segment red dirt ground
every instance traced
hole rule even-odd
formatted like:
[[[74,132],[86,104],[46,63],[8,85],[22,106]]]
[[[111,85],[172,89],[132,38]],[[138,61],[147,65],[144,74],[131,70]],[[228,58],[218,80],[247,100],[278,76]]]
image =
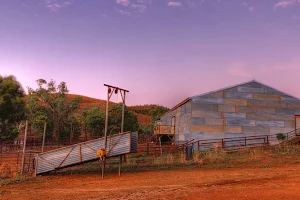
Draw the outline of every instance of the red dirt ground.
[[[300,164],[295,164],[278,167],[263,168],[209,169],[202,169],[198,168],[155,171],[133,172],[126,172],[120,177],[114,173],[108,173],[103,181],[100,174],[53,175],[49,176],[37,177],[38,181],[15,184],[0,187],[0,199],[66,199],[79,200],[88,199],[92,200],[109,199],[189,199],[212,200],[241,200],[272,200],[283,199],[287,200],[294,199],[300,199]]]

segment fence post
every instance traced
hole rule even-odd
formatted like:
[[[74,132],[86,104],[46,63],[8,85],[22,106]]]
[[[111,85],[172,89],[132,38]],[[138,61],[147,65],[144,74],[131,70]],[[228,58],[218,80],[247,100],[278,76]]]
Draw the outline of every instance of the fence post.
[[[287,132],[286,134],[287,136],[287,140],[289,140],[289,136]]]
[[[44,125],[43,137],[42,144],[42,154],[44,151],[45,141],[46,135],[46,131],[47,123],[45,120]]]
[[[24,136],[23,151],[22,166],[21,171],[22,176],[24,172],[25,159],[26,145],[27,136],[28,126],[28,121],[26,120],[25,135]]]
[[[267,144],[269,144],[269,138],[267,134]]]
[[[247,144],[247,142],[246,144],[247,138],[245,136],[245,148]]]
[[[224,139],[222,139],[222,144],[221,147],[223,151],[224,145]]]
[[[198,140],[198,151],[200,151],[200,144]]]
[[[150,153],[149,150],[150,152],[149,147],[149,142],[147,142],[147,155],[148,157]]]

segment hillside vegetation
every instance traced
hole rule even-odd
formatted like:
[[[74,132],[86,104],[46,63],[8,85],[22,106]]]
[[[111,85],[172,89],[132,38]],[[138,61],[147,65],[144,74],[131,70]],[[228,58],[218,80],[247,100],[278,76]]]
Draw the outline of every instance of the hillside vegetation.
[[[142,105],[128,106],[128,110],[132,111],[136,116],[139,124],[144,126],[148,126],[152,124],[153,120],[157,120],[161,115],[169,110],[168,108],[162,106],[156,105],[150,104],[152,105]],[[87,109],[90,109],[95,107],[99,107],[100,109],[101,110],[105,112],[106,104],[106,100],[103,100],[89,97],[81,95],[71,94],[67,94],[67,99],[71,101],[72,100],[79,97],[81,98],[80,107],[79,109],[81,112]],[[116,105],[116,103],[110,101],[110,105]]]

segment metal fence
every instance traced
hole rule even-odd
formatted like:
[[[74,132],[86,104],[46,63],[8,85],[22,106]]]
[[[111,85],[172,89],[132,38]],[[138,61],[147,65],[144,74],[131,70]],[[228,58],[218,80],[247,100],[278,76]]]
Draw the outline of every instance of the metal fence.
[[[193,146],[193,150],[197,150],[199,151],[215,149],[228,151],[233,150],[240,148],[244,148],[245,149],[255,147],[280,144],[278,143],[289,141],[297,136],[300,136],[300,129],[297,129],[287,133],[280,133],[284,136],[280,139],[279,140],[278,134],[268,135],[248,136],[244,137],[226,138],[219,139],[203,140],[192,141],[185,143],[187,144],[181,144],[184,145]]]
[[[4,153],[0,153],[0,166],[6,166],[10,172],[11,173],[21,173],[22,167],[23,153],[21,152],[8,152]],[[35,165],[34,157],[35,159],[36,152],[26,152],[24,158],[24,164],[23,173],[34,173]]]
[[[194,151],[220,150],[225,151],[237,151],[243,149],[249,149],[254,147],[258,147],[271,145],[275,145],[280,143],[289,141],[297,136],[300,136],[300,128],[287,133],[282,133],[283,137],[282,136],[280,141],[278,134],[268,135],[249,136],[243,137],[225,138],[219,139],[199,140],[193,141],[195,140],[181,142],[174,145],[168,144],[164,144],[158,145],[152,142],[148,143],[140,144],[139,147],[139,153],[146,153],[149,155],[157,156],[168,153],[172,153],[180,151],[186,153],[187,149],[191,148]]]

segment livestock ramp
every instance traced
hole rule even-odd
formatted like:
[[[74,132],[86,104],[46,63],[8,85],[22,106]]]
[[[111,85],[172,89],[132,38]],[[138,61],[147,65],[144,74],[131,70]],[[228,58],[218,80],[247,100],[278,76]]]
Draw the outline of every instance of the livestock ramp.
[[[35,159],[36,161],[35,173],[36,175],[66,167],[98,159],[96,153],[100,148],[104,148],[105,144],[105,138],[104,137],[84,142],[50,151],[38,154],[37,154]],[[125,154],[132,153],[136,153],[138,149],[138,132],[126,132],[110,136],[107,137],[107,144],[106,157],[112,157]]]

